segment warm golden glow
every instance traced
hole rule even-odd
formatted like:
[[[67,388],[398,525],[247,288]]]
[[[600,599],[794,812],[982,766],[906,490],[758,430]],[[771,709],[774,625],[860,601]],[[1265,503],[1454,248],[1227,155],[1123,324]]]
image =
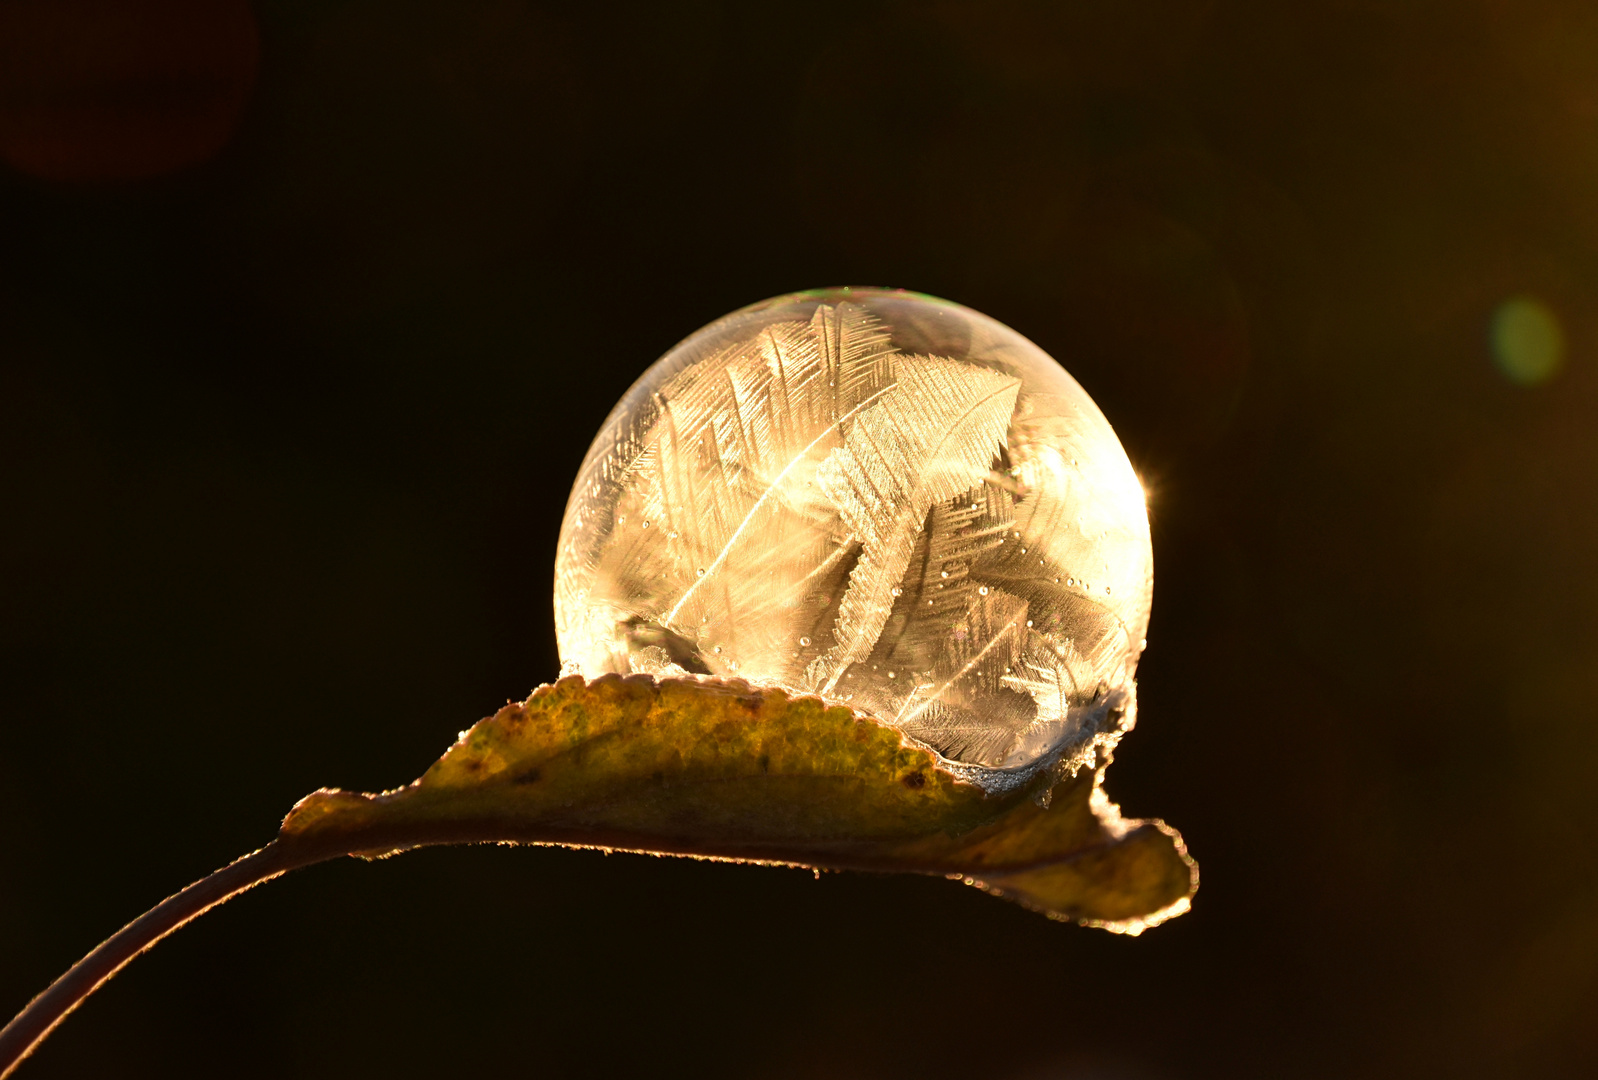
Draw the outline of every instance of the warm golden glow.
[[[565,669],[593,677],[606,672],[731,676],[850,704],[992,781],[998,769],[1017,776],[1062,757],[1079,764],[1120,734],[1132,714],[1132,677],[1147,621],[1151,566],[1144,490],[1104,417],[1063,369],[1021,336],[968,309],[916,295],[870,289],[793,295],[746,309],[697,333],[657,363],[615,410],[588,455],[568,506],[557,563],[557,624]]]

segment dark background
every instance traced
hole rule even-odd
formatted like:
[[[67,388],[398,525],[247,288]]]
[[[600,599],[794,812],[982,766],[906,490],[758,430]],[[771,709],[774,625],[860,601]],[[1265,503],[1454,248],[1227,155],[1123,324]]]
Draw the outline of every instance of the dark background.
[[[642,1076],[1158,1080],[1192,1077],[1575,1077],[1598,1069],[1598,12],[1580,0],[1061,0],[1057,3],[548,5],[503,1],[0,0],[0,1015],[9,1015],[106,934],[182,884],[265,842],[294,800],[322,784],[377,790],[412,779],[473,720],[556,675],[550,576],[558,520],[581,454],[611,404],[656,356],[706,321],[770,294],[829,284],[899,285],[959,300],[1016,327],[1060,360],[1098,400],[1151,487],[1157,587],[1137,732],[1124,743],[1108,787],[1130,815],[1161,815],[1183,830],[1205,873],[1193,912],[1136,940],[1062,925],[942,880],[799,872],[543,849],[443,849],[314,867],[241,898],[168,941],[88,1002],[18,1077]],[[1515,333],[1493,344],[1507,302],[1563,334],[1564,367],[1538,380]]]

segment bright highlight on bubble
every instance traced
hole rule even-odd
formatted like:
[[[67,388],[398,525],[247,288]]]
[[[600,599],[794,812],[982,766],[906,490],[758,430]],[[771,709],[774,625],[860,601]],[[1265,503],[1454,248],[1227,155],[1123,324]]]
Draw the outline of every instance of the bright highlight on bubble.
[[[1135,671],[1148,619],[1152,569],[1145,492],[1108,423],[1079,385],[1051,358],[1011,329],[959,305],[907,292],[837,289],[794,294],[747,307],[696,332],[650,368],[612,412],[584,461],[565,514],[556,566],[556,618],[563,669],[593,678],[608,672],[732,677],[843,703],[891,725],[990,787],[1020,782],[1041,766],[1083,764],[1132,725]]]
[[[1564,334],[1558,318],[1550,308],[1534,297],[1520,296],[1505,301],[1495,311],[1492,319],[1491,338],[1495,364],[1511,381],[1524,386],[1537,386],[1550,380],[1563,366],[1565,350]]]

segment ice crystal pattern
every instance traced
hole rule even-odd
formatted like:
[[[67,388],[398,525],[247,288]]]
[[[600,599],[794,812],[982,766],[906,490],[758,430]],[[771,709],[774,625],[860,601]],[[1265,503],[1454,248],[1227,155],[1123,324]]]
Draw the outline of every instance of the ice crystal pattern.
[[[1025,338],[965,308],[908,293],[835,290],[769,300],[710,325],[666,355],[619,404],[587,455],[567,509],[557,563],[557,625],[564,668],[593,677],[606,672],[731,676],[842,702],[874,716],[988,782],[1059,762],[1074,768],[1131,725],[1134,673],[1147,621],[1151,570],[1142,490],[1109,426],[1074,380]]]

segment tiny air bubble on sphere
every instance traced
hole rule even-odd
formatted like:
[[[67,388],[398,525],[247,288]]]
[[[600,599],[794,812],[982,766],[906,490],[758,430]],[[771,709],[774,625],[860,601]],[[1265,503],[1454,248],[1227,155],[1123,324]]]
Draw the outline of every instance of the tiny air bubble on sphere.
[[[842,702],[893,727],[992,789],[1057,760],[1081,765],[1132,722],[1135,664],[1148,618],[1152,565],[1144,492],[1111,428],[1086,394],[1060,365],[1015,331],[960,305],[906,292],[853,288],[791,294],[744,308],[692,334],[649,369],[613,409],[580,468],[563,520],[556,570],[556,623],[563,668],[593,678],[609,672],[667,677],[738,672],[751,683]],[[1103,594],[1078,592],[1064,565],[1106,565]]]

